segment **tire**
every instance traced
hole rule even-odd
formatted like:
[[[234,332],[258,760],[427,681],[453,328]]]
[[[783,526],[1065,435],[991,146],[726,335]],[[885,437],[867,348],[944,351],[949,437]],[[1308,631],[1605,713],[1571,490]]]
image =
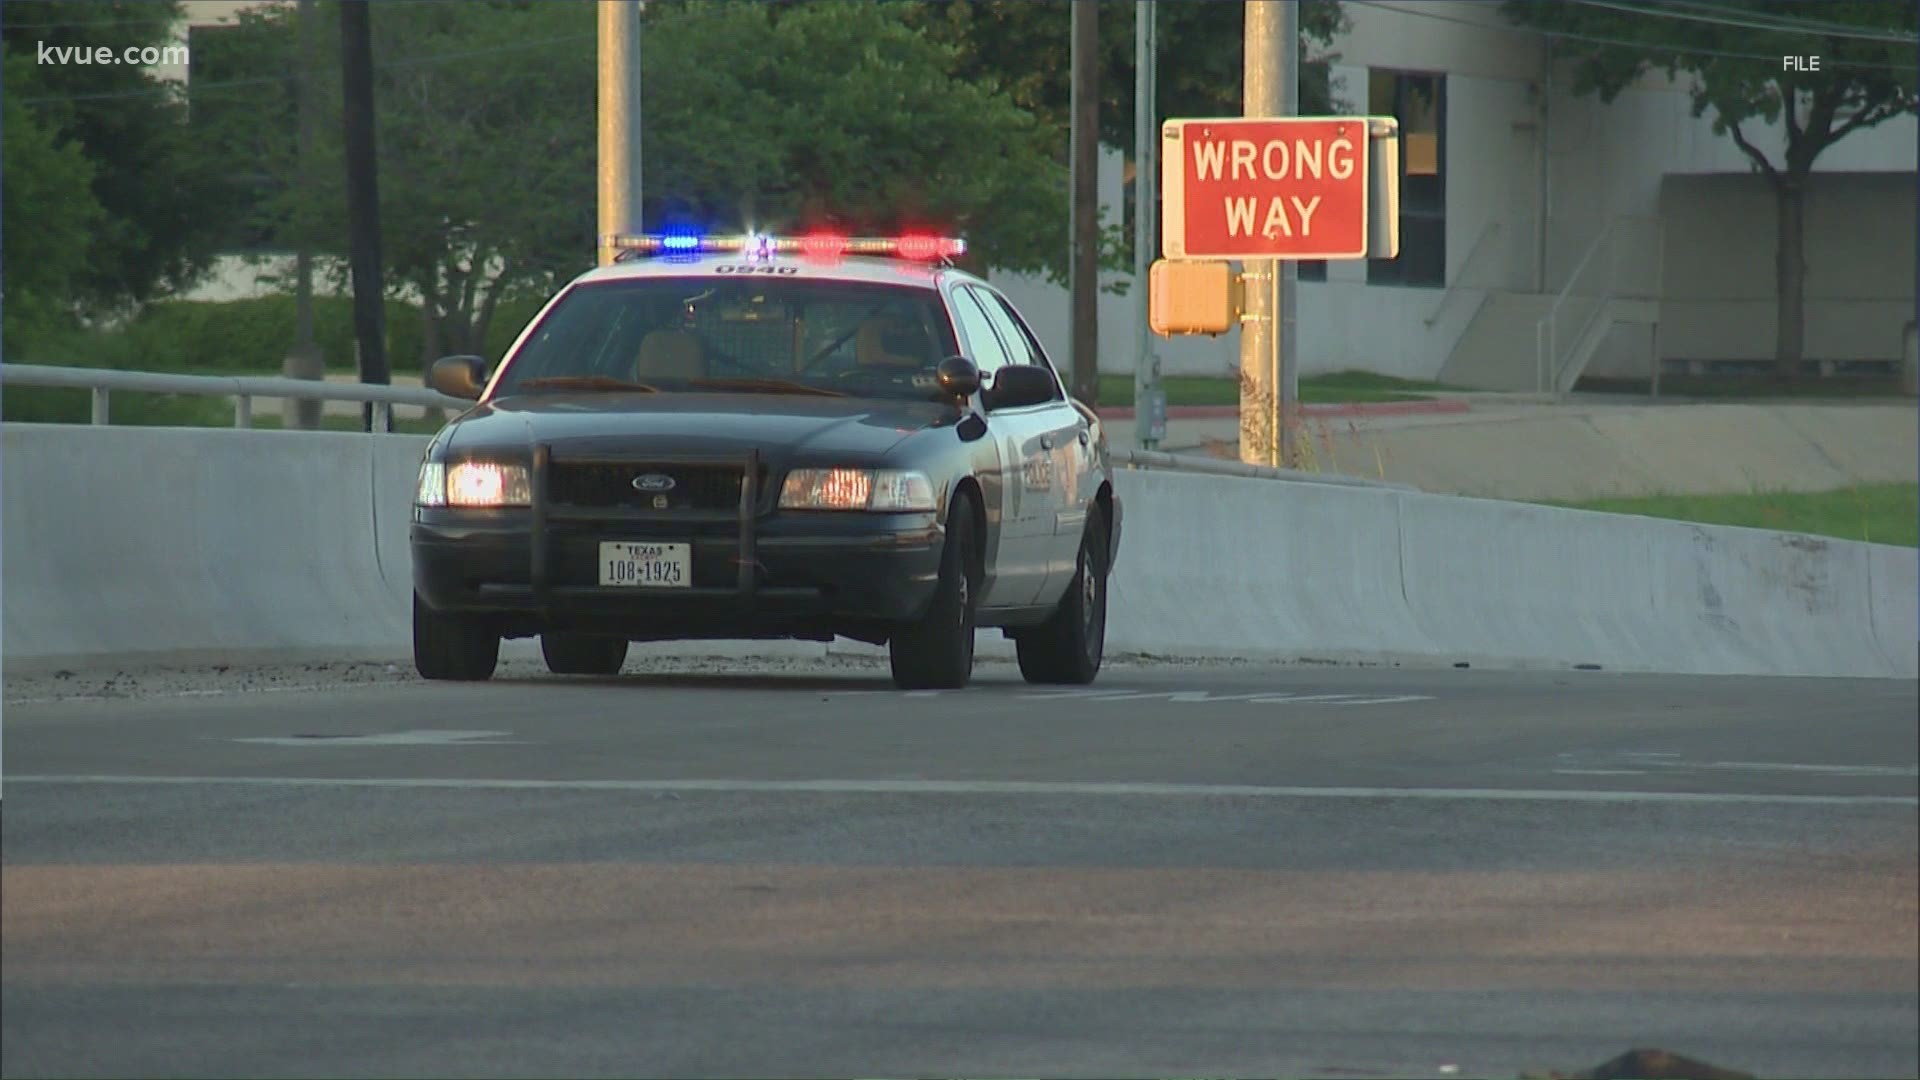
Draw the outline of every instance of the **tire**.
[[[431,680],[483,681],[491,678],[497,668],[501,638],[488,624],[473,617],[432,611],[416,593],[413,598],[413,646],[415,666],[421,677]]]
[[[1048,621],[1015,637],[1019,668],[1029,683],[1086,685],[1092,683],[1102,667],[1107,604],[1107,528],[1102,508],[1096,503],[1090,508],[1077,557],[1075,577]]]
[[[936,592],[927,612],[920,620],[897,628],[889,639],[890,667],[896,686],[904,690],[964,688],[970,680],[974,658],[978,585],[975,511],[970,497],[957,498],[948,516],[947,534]]]
[[[628,653],[629,642],[622,638],[599,637],[559,632],[549,632],[541,634],[541,649],[548,668],[553,674],[607,676],[616,675],[621,671]]]

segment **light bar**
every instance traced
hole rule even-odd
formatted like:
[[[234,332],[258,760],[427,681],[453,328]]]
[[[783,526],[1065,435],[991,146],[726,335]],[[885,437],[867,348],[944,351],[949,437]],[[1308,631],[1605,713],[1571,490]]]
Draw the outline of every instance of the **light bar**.
[[[678,233],[668,234],[619,235],[611,238],[611,246],[617,251],[643,255],[684,256],[715,253],[739,253],[750,258],[766,258],[778,254],[798,254],[816,258],[833,258],[852,255],[891,257],[920,261],[952,258],[966,254],[967,246],[962,238],[910,233],[892,237],[849,237],[828,233],[816,233],[798,237],[781,237],[759,234],[713,236]]]

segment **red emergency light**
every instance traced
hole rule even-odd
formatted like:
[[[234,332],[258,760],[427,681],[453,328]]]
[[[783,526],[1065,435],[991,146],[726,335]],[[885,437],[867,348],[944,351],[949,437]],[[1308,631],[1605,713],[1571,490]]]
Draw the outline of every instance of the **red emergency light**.
[[[715,253],[738,253],[749,258],[766,258],[779,254],[795,254],[827,259],[857,255],[924,261],[953,258],[966,254],[966,243],[962,238],[915,233],[891,237],[849,237],[823,232],[797,237],[779,237],[761,234],[707,236],[691,233],[625,235],[612,237],[611,246],[623,256],[687,256]]]

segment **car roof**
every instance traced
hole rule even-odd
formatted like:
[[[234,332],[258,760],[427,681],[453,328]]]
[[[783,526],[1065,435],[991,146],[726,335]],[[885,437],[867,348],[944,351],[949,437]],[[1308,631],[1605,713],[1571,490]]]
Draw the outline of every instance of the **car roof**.
[[[904,259],[863,256],[848,256],[826,259],[797,255],[776,255],[761,259],[747,259],[736,253],[722,252],[701,254],[635,258],[590,270],[575,277],[573,285],[652,278],[668,278],[711,275],[714,266],[751,264],[782,267],[782,278],[930,288],[937,288],[942,282],[961,281],[984,285],[982,278],[941,263],[927,263]]]

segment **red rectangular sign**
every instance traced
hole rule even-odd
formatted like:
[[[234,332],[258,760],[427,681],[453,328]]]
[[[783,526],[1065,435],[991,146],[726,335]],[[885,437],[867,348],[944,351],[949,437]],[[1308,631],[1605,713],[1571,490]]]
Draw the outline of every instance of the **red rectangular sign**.
[[[1365,117],[1327,118],[1171,119],[1163,127],[1162,185],[1164,196],[1162,248],[1169,259],[1349,259],[1367,256],[1369,125]]]

